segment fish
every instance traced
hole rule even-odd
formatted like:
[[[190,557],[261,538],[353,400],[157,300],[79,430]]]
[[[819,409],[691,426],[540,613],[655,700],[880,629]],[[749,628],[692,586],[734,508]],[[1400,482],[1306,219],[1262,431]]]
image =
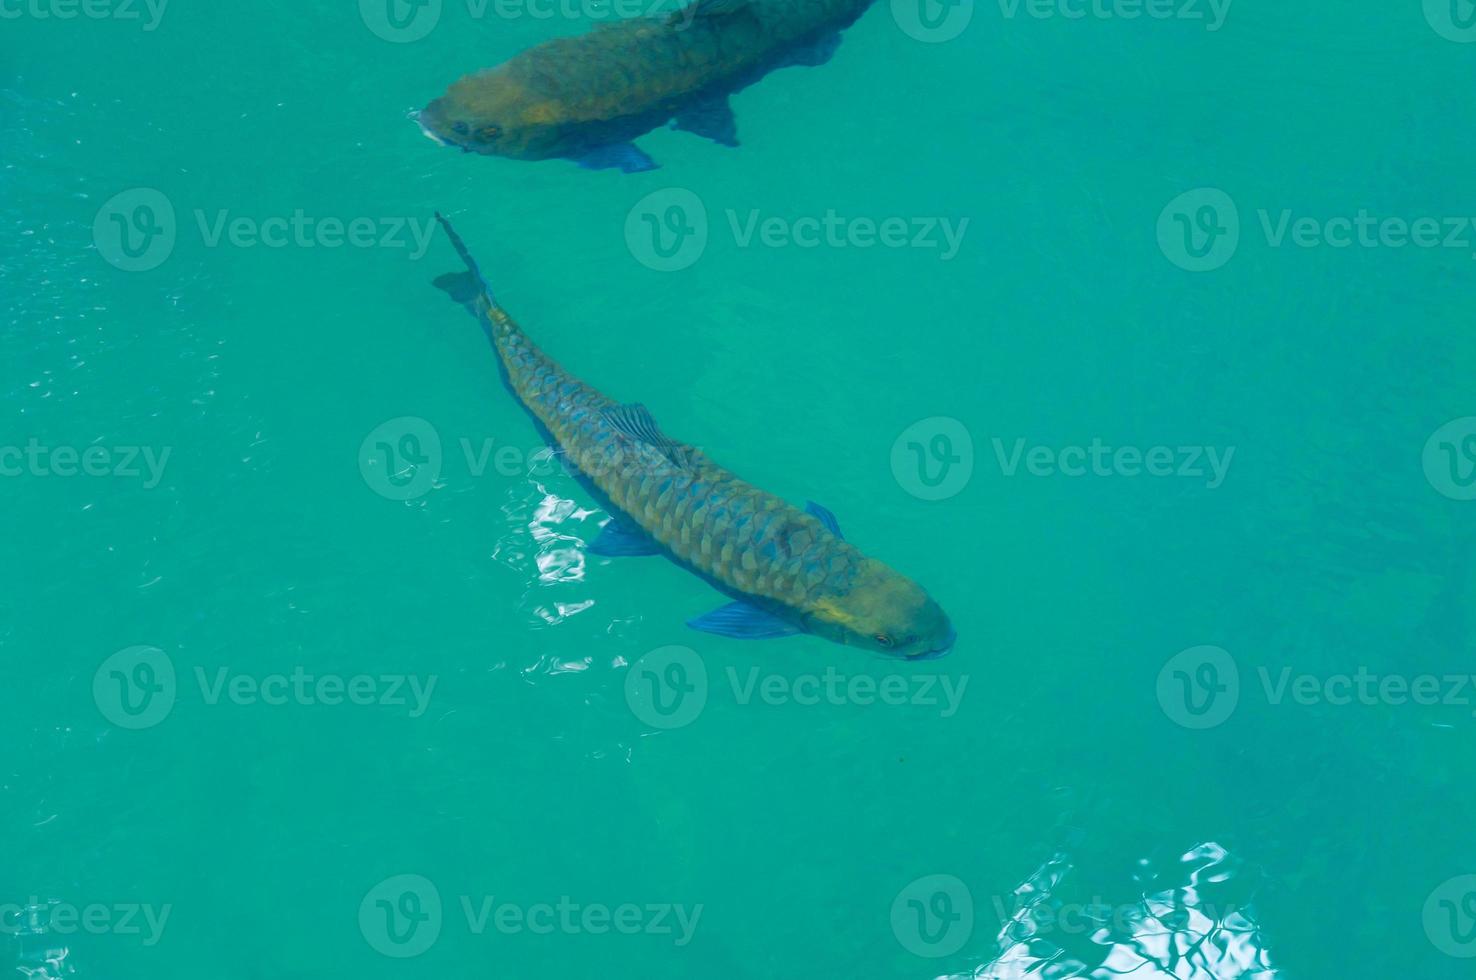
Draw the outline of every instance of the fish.
[[[662,555],[713,585],[731,601],[686,623],[696,630],[733,639],[768,639],[805,634],[907,660],[935,659],[951,651],[957,636],[949,618],[923,587],[847,542],[833,512],[811,501],[803,510],[738,478],[694,446],[668,436],[642,404],[618,402],[573,376],[539,348],[502,307],[463,240],[443,215],[436,215],[467,271],[438,278],[436,284],[468,307],[482,325],[495,350],[502,380],[576,479],[610,516],[586,547],[594,555],[615,558]]]
[[[874,0],[700,0],[671,14],[607,22],[584,35],[551,40],[522,52],[498,66],[461,78],[414,116],[424,134],[439,143],[469,152],[522,160],[571,159],[588,169],[619,169],[629,174],[659,167],[633,140],[667,124],[732,148],[740,143],[730,97],[773,71],[790,66],[819,66],[830,60],[841,41],[841,31],[856,21]]]

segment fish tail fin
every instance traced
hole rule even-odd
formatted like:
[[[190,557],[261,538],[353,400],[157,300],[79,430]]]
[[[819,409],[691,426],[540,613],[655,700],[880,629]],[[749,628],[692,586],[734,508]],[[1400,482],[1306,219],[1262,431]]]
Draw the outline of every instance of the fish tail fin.
[[[445,231],[453,247],[467,267],[467,272],[447,275],[438,278],[434,284],[477,313],[485,311],[489,314],[504,314],[490,286],[464,241],[451,224],[440,212],[436,212],[435,217]]]

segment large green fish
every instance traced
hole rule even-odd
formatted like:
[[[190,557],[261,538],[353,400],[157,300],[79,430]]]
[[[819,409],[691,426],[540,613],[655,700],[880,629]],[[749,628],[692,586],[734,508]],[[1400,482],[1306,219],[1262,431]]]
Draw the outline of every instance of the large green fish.
[[[735,601],[688,623],[698,630],[736,638],[776,637],[808,632],[842,643],[911,659],[930,659],[948,652],[956,636],[947,616],[920,586],[844,541],[833,514],[812,502],[804,512],[732,475],[699,450],[665,435],[643,406],[618,403],[568,374],[529,339],[497,301],[463,242],[443,216],[437,215],[469,271],[437,282],[468,303],[486,329],[497,353],[505,382],[578,479],[612,516],[589,547],[592,552],[609,556],[664,555],[715,585]]]
[[[483,154],[532,160],[566,157],[593,169],[618,167],[628,172],[653,169],[658,165],[631,141],[667,123],[729,146],[737,146],[737,129],[728,97],[781,67],[824,64],[840,44],[840,32],[864,12],[873,0],[700,0],[670,16],[637,18],[608,23],[583,36],[551,40],[519,54],[502,65],[462,78],[416,115],[424,132],[440,143]]]

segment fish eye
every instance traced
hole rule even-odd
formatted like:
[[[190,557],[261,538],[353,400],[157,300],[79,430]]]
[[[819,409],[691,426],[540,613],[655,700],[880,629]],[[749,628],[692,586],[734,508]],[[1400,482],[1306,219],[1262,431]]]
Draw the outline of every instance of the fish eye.
[[[482,128],[478,133],[478,138],[484,141],[490,141],[498,138],[501,134],[501,129],[497,126],[493,125]]]
[[[875,641],[883,647],[890,647],[893,643],[892,638],[885,634],[878,634],[874,636]]]
[[[453,132],[464,137],[469,134],[469,126],[464,122],[456,122],[452,127]]]

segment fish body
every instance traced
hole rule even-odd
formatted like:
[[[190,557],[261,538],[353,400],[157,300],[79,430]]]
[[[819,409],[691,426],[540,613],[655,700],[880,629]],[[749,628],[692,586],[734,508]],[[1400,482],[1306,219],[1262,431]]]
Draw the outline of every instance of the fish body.
[[[445,225],[480,286],[468,303],[485,325],[509,388],[581,480],[613,516],[590,548],[608,555],[663,554],[710,582],[735,601],[689,624],[720,635],[746,638],[775,637],[805,632],[911,659],[939,657],[953,645],[954,632],[946,615],[921,587],[844,540],[832,514],[815,504],[803,511],[735,476],[695,447],[667,437],[642,406],[621,404],[569,374],[533,342],[492,296],[461,240]]]
[[[859,17],[873,0],[703,0],[670,16],[630,19],[605,24],[582,36],[552,40],[520,53],[501,65],[460,79],[416,116],[424,132],[437,141],[470,152],[529,160],[568,158],[592,168],[618,167],[629,172],[658,166],[631,141],[667,123],[727,145],[737,146],[736,124],[728,97],[777,69],[791,65],[819,65],[828,60],[839,43],[841,31]]]

